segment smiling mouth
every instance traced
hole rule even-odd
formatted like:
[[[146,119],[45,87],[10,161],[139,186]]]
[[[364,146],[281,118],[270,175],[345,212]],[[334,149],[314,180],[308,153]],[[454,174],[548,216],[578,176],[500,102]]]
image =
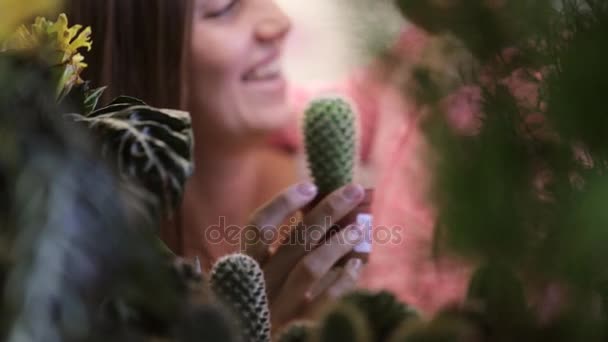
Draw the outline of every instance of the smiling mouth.
[[[243,81],[249,82],[270,81],[282,79],[282,69],[281,64],[278,58],[274,58],[274,59],[266,63],[264,63],[254,68],[247,72],[243,76]]]

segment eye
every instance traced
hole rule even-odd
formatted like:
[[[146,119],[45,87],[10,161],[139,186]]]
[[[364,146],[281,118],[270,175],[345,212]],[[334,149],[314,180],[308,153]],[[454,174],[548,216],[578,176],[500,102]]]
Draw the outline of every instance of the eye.
[[[238,4],[240,0],[212,0],[208,2],[206,7],[203,12],[203,18],[217,18],[229,14],[232,9]]]

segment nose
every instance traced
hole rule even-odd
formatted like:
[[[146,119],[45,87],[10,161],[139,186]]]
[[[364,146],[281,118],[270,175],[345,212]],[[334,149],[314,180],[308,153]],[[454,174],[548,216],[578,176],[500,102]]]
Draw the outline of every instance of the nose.
[[[259,0],[265,5],[263,10],[260,11],[261,15],[256,27],[255,33],[258,40],[264,42],[282,42],[291,29],[291,20],[276,3],[274,0]]]

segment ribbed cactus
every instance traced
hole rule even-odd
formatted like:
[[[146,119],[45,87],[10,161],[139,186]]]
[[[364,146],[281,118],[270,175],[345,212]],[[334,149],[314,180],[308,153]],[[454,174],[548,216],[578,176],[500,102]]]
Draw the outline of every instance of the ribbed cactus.
[[[327,194],[352,181],[356,149],[355,117],[350,105],[344,100],[340,98],[321,98],[311,102],[305,113],[304,133],[308,164],[312,175],[321,195]]]
[[[315,326],[313,322],[305,321],[298,321],[291,324],[277,335],[274,341],[279,342],[309,342],[314,334]]]
[[[261,269],[256,261],[250,257],[242,254],[232,254],[222,258],[213,266],[210,277],[210,288],[220,301],[227,306],[238,319],[242,330],[243,341],[260,342],[266,342],[270,341],[271,328],[270,323],[270,315],[263,274]]]
[[[371,330],[366,319],[364,314],[355,306],[341,303],[330,310],[322,319],[314,337],[313,341],[319,342],[349,341],[354,342],[365,342],[372,341]]]
[[[419,315],[414,309],[405,304],[398,301],[393,294],[387,291],[382,291],[374,292],[363,290],[359,290],[350,293],[341,298],[341,302],[350,304],[358,308],[365,316],[374,335],[375,341],[384,341],[402,322],[418,319]]]

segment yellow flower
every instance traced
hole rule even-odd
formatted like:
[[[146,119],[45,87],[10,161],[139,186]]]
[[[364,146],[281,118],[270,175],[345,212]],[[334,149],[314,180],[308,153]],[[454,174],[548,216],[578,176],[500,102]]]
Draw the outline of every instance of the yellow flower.
[[[92,45],[90,27],[83,29],[81,25],[68,26],[68,20],[66,14],[60,14],[55,23],[39,16],[30,27],[22,25],[4,42],[4,49],[31,53],[38,56],[57,71],[58,82],[57,89],[57,96],[64,94],[74,86],[82,83],[80,76],[83,69],[87,67],[83,57],[78,51],[83,48],[90,50]]]
[[[20,24],[36,15],[49,14],[54,12],[58,9],[62,2],[61,0],[0,0],[0,41],[1,41],[15,30]]]

